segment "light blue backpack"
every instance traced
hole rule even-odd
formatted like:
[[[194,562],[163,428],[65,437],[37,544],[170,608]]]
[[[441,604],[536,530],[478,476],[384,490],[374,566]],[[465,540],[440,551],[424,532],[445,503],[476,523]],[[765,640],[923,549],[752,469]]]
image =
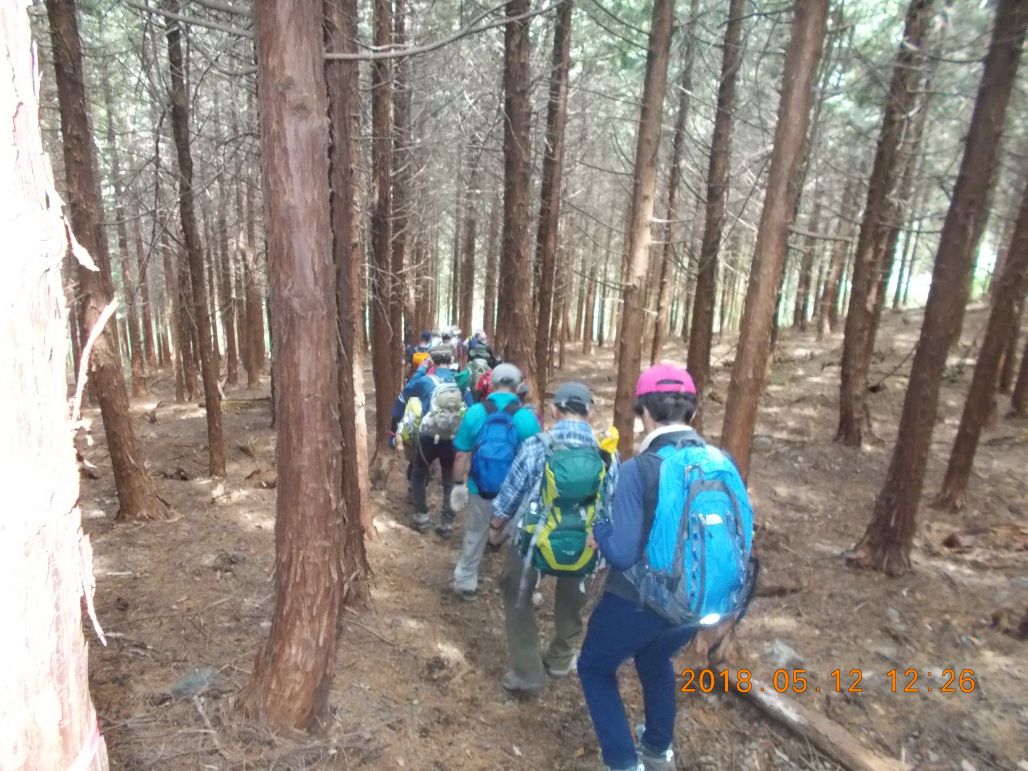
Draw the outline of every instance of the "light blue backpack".
[[[709,626],[729,618],[741,619],[752,596],[759,566],[752,554],[753,513],[746,487],[733,462],[726,454],[694,437],[678,445],[666,445],[655,452],[660,459],[657,501],[643,558],[624,574],[639,591],[640,602],[675,625]]]

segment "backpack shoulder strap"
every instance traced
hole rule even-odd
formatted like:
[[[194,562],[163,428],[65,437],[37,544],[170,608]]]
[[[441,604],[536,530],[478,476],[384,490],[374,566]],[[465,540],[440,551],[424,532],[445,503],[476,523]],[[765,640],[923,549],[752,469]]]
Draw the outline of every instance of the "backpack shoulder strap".
[[[487,415],[491,415],[495,413],[498,409],[496,404],[494,400],[486,398],[482,403],[485,411]]]
[[[522,408],[518,401],[512,401],[504,408],[504,412],[505,412],[512,417]]]
[[[648,450],[637,456],[643,483],[643,534],[642,545],[643,551],[648,542],[655,516],[658,498],[660,471],[663,460],[655,451]]]

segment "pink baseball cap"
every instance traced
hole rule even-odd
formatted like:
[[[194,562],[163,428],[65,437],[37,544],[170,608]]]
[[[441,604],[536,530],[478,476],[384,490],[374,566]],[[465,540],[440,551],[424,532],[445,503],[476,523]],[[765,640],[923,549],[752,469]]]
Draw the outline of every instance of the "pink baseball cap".
[[[638,379],[635,393],[636,399],[648,393],[669,393],[696,394],[696,389],[693,379],[686,369],[669,364],[661,363],[650,367],[641,373]]]

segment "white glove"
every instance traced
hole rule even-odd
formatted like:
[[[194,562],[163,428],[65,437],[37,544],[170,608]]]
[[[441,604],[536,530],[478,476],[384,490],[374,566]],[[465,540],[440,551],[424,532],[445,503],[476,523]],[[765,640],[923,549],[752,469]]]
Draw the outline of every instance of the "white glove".
[[[466,484],[460,484],[454,486],[450,494],[450,506],[455,511],[461,511],[465,509],[469,502],[469,492]]]

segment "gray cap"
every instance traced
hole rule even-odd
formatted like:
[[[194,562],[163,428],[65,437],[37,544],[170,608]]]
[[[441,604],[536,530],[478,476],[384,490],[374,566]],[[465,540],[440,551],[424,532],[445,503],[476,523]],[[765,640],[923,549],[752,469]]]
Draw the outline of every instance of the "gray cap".
[[[514,387],[523,382],[523,375],[520,369],[513,364],[504,362],[499,364],[492,369],[491,378],[492,385],[507,385]]]
[[[593,407],[593,397],[589,388],[583,384],[576,382],[564,382],[556,390],[554,396],[554,403],[560,409],[564,409],[570,404],[577,404],[587,409]]]

